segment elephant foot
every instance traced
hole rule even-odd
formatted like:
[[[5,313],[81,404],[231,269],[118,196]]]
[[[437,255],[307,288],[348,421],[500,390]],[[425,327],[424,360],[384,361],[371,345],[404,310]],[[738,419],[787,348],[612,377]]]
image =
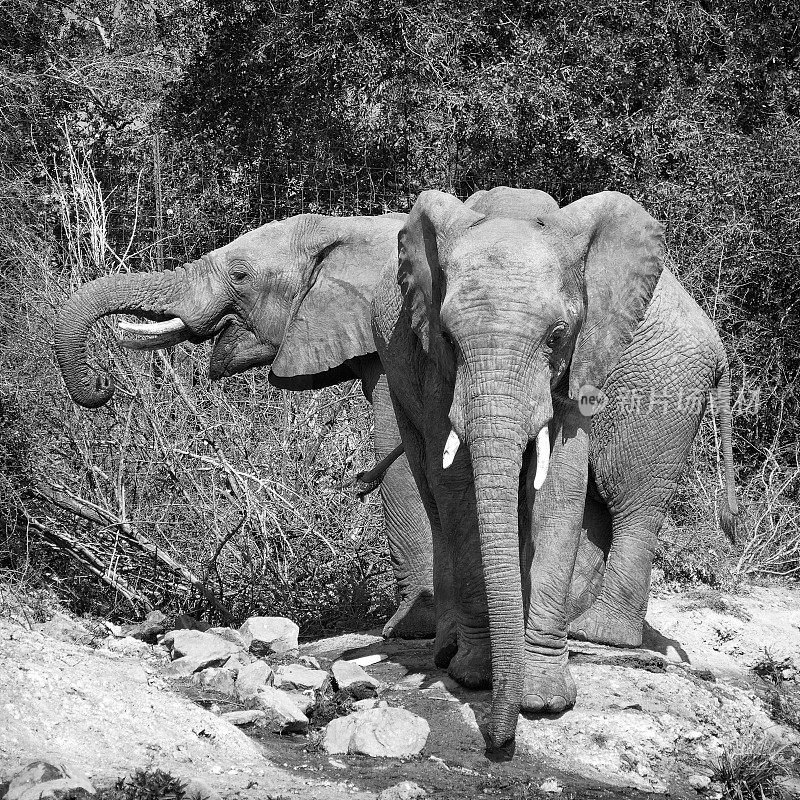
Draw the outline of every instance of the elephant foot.
[[[435,666],[441,669],[446,669],[458,650],[457,631],[455,618],[455,614],[452,610],[444,613],[437,623],[436,628],[436,635],[434,643],[434,660]]]
[[[526,659],[526,670],[521,709],[528,712],[547,713],[558,713],[574,706],[576,699],[576,687],[567,664],[567,653],[561,657],[545,659],[540,656],[533,657],[528,655]]]
[[[637,623],[610,609],[599,603],[595,603],[592,607],[576,619],[570,624],[568,636],[573,639],[624,648],[635,648],[640,646],[642,642],[643,620]]]
[[[383,638],[413,639],[430,638],[436,636],[436,620],[433,596],[431,589],[420,589],[403,598],[395,613],[385,625],[383,631]]]
[[[461,685],[470,689],[479,689],[491,687],[491,650],[487,639],[486,644],[470,643],[462,640],[459,644],[457,652],[450,662],[448,671],[449,675]]]

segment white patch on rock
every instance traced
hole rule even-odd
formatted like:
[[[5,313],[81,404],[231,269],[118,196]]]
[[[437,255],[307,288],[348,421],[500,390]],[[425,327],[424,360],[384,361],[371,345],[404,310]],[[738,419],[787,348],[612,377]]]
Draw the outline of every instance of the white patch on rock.
[[[259,660],[241,667],[238,672],[235,684],[237,694],[241,700],[247,700],[253,698],[264,688],[272,685],[274,680],[274,676],[272,668],[264,661]]]
[[[402,708],[379,707],[354,713],[346,717],[335,719],[326,727],[323,742],[324,749],[331,754],[358,753],[375,757],[390,757],[401,758],[419,754],[426,744],[430,729],[426,720]]]
[[[289,619],[282,617],[251,617],[238,630],[250,652],[258,656],[267,655],[271,653],[281,654],[298,649],[299,627]]]
[[[281,688],[289,690],[320,689],[329,677],[327,672],[319,669],[314,669],[298,664],[277,666],[275,673],[275,684]]]

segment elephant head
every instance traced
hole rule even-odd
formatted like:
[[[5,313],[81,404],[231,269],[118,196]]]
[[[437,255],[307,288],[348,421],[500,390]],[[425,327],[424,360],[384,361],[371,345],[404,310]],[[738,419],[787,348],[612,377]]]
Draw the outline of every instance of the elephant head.
[[[119,323],[122,329],[145,338],[124,340],[123,344],[136,349],[156,349],[188,340],[196,343],[217,336],[211,360],[212,379],[261,364],[272,364],[271,380],[286,388],[303,389],[342,381],[341,369],[347,360],[376,351],[370,327],[370,308],[373,291],[388,256],[395,251],[397,233],[404,220],[395,216],[339,218],[308,214],[265,225],[185,266],[163,272],[115,275],[95,280],[78,290],[65,306],[56,326],[55,348],[66,386],[74,401],[88,408],[104,404],[114,395],[113,381],[106,376],[94,376],[87,364],[86,341],[90,328],[103,316],[123,313],[137,315],[153,322],[141,324]]]
[[[399,282],[420,344],[454,388],[449,415],[451,430],[442,458],[447,469],[462,442],[468,446],[475,486],[481,554],[487,594],[492,657],[493,703],[489,736],[496,748],[513,739],[524,680],[524,625],[518,539],[518,491],[523,454],[530,441],[538,443],[535,488],[540,490],[546,478],[551,449],[547,426],[552,421],[554,392],[576,400],[585,386],[601,387],[641,321],[662,269],[663,227],[629,197],[612,191],[591,195],[559,209],[548,195],[504,190],[505,194],[477,196],[468,206],[440,191],[422,192],[399,235]],[[527,195],[532,213],[519,213]]]

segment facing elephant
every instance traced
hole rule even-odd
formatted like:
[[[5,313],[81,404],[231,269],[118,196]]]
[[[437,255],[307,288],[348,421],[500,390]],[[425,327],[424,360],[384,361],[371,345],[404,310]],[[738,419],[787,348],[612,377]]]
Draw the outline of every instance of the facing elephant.
[[[619,363],[636,362],[637,334],[646,348],[652,338],[645,317],[663,270],[663,229],[633,200],[612,191],[590,196],[561,209],[540,193],[530,193],[537,210],[522,216],[507,202],[492,203],[491,191],[468,206],[441,192],[422,193],[399,237],[400,300],[388,274],[376,296],[373,323],[412,469],[425,497],[442,507],[471,480],[475,505],[472,517],[462,516],[455,531],[440,512],[431,517],[435,544],[442,537],[456,550],[479,546],[480,560],[455,552],[450,563],[480,563],[481,575],[455,573],[454,605],[462,604],[463,584],[484,583],[490,646],[472,631],[459,632],[450,672],[459,680],[466,676],[453,666],[462,649],[490,649],[493,704],[487,739],[496,748],[513,740],[518,709],[560,711],[574,703],[575,689],[566,664],[566,641],[573,569],[586,522],[587,493],[598,492],[607,519],[629,523],[640,511],[627,483],[618,492],[613,480],[631,435],[644,432],[623,426],[613,405],[591,420],[581,413],[578,401],[586,388],[613,385]],[[652,498],[640,488],[645,514],[658,526],[671,496]],[[668,469],[683,461],[686,430],[677,455],[663,438],[657,442],[669,451]],[[628,596],[622,583],[620,605],[636,604],[640,585]],[[589,479],[590,462],[597,463],[608,480]],[[519,573],[519,536],[530,556]],[[636,464],[635,475],[649,485],[645,464]],[[643,541],[647,581],[653,555]],[[630,526],[621,530],[623,540],[633,540]],[[660,371],[645,358],[645,372]],[[470,663],[489,662],[472,652]],[[605,416],[605,429],[595,424]]]
[[[373,291],[387,259],[396,252],[396,236],[404,218],[395,216],[335,218],[316,215],[301,215],[263,226],[181,268],[155,273],[111,276],[88,283],[70,298],[58,320],[54,345],[65,382],[72,399],[85,407],[98,407],[113,396],[113,380],[92,374],[86,362],[86,338],[93,324],[103,316],[122,313],[133,314],[153,322],[144,324],[118,323],[121,329],[143,338],[128,338],[122,343],[135,349],[156,349],[184,341],[199,342],[216,336],[209,371],[213,379],[271,363],[270,383],[292,390],[319,388],[360,377],[366,396],[374,405],[376,455],[383,457],[395,448],[400,440],[370,328],[370,309]],[[400,595],[400,607],[385,628],[385,634],[407,637],[429,636],[433,625],[430,528],[404,457],[390,467],[381,488],[391,556]]]

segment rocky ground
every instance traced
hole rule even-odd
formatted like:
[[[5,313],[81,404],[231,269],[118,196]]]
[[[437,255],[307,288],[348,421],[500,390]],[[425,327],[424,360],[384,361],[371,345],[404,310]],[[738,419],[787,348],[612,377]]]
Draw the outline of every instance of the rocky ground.
[[[530,797],[549,794],[581,797],[720,796],[711,778],[723,751],[761,739],[791,746],[800,743],[798,733],[771,720],[764,702],[765,685],[750,668],[769,651],[773,663],[800,664],[800,590],[755,587],[734,596],[707,591],[662,592],[652,598],[644,648],[627,651],[573,642],[570,661],[580,694],[575,708],[557,716],[520,718],[515,759],[504,764],[487,761],[480,727],[489,710],[489,693],[464,691],[430,663],[430,642],[383,641],[376,633],[351,634],[298,645],[296,625],[280,618],[253,618],[240,629],[180,629],[166,633],[166,621],[155,615],[148,624],[125,629],[57,616],[34,627],[11,614],[0,622],[0,783],[18,774],[5,800],[37,800],[45,767],[19,772],[36,759],[65,769],[49,778],[105,786],[138,767],[159,768],[192,782],[197,795],[248,798],[436,797]],[[787,665],[779,675],[785,686],[800,688],[800,677]]]

